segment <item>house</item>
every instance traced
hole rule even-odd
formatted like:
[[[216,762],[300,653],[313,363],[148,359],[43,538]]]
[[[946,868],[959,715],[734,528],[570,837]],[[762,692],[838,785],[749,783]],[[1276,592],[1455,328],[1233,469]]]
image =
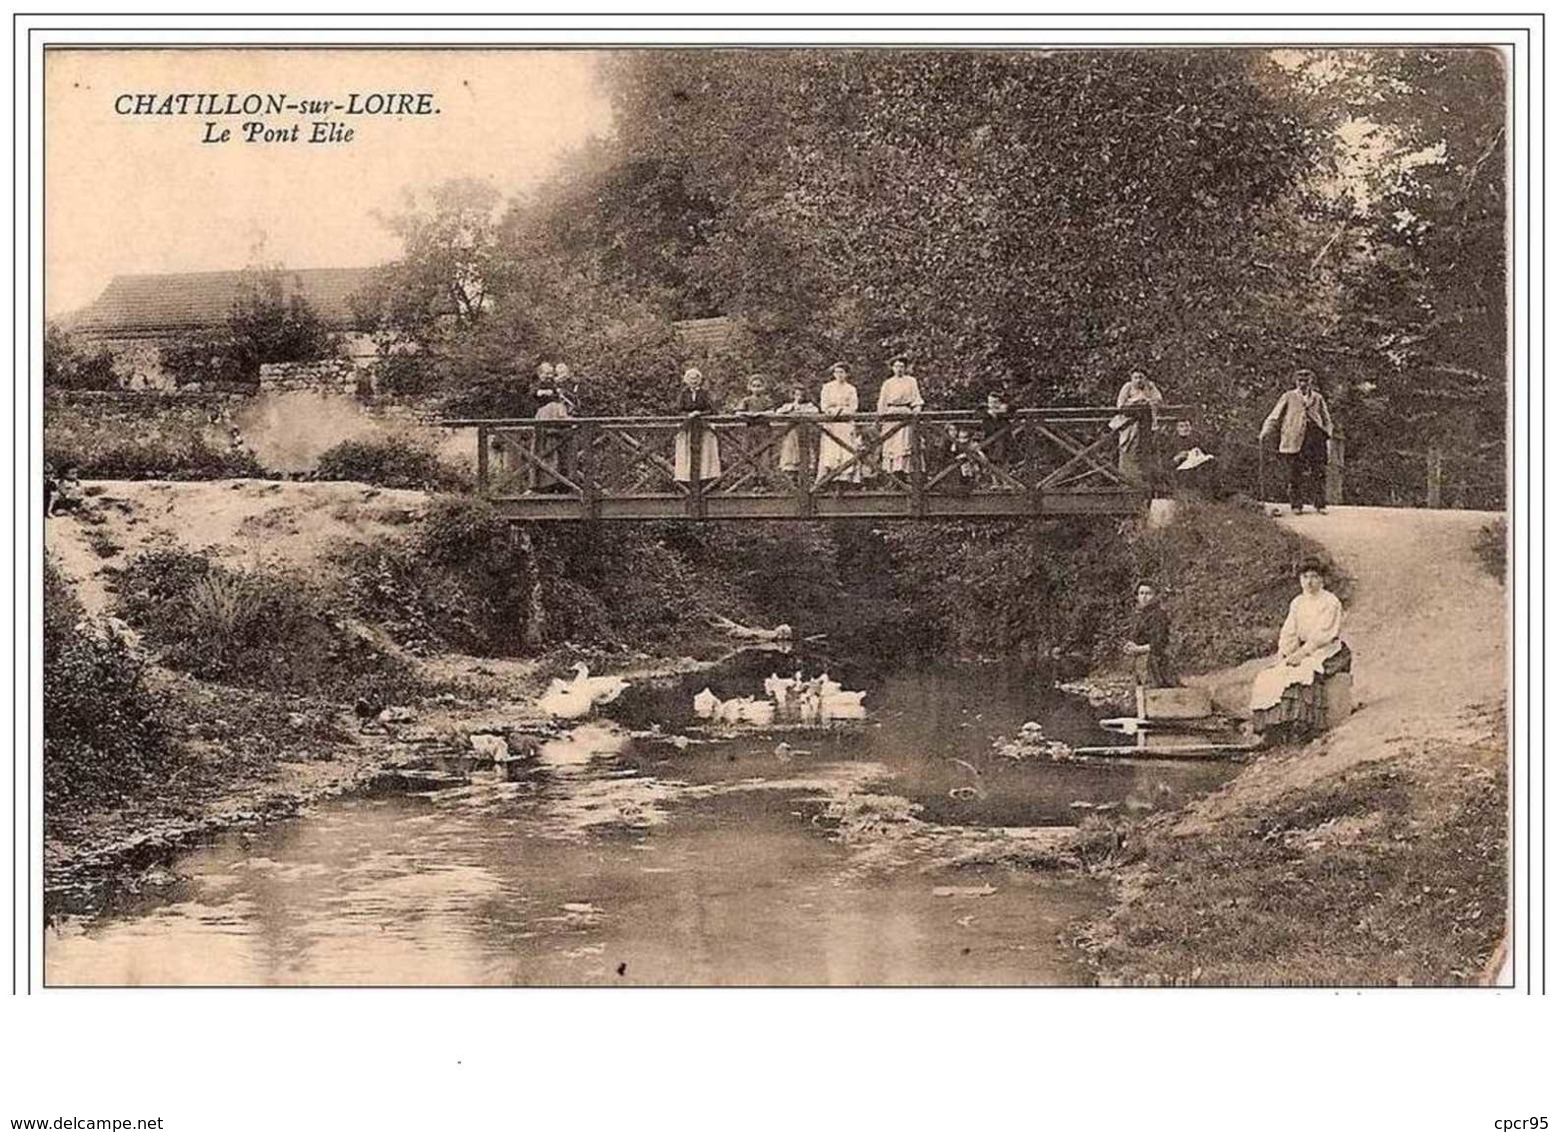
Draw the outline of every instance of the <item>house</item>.
[[[114,354],[121,380],[130,388],[170,388],[174,382],[163,366],[164,348],[224,328],[235,303],[253,284],[253,271],[216,271],[190,273],[121,275],[114,277],[99,297],[66,322],[70,331],[89,346],[106,348]],[[348,358],[360,364],[374,357],[375,347],[369,336],[352,332],[351,296],[370,282],[381,268],[278,269],[284,299],[300,294],[327,325],[343,334]]]

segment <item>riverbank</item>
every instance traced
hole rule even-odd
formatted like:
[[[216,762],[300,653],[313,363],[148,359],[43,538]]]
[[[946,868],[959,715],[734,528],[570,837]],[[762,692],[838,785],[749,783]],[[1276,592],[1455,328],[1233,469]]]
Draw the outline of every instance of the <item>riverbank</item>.
[[[740,642],[702,630],[670,651],[647,641],[641,651],[554,648],[534,658],[470,657],[439,648],[406,648],[389,622],[363,621],[361,615],[324,618],[394,663],[394,700],[351,703],[352,694],[328,682],[300,687],[290,677],[264,687],[243,687],[148,665],[144,673],[180,757],[174,771],[112,806],[74,812],[51,807],[45,860],[51,908],[88,908],[109,892],[134,893],[164,881],[166,857],[235,827],[246,829],[294,815],[336,795],[367,791],[390,776],[472,754],[471,733],[551,734],[533,699],[577,658],[635,681],[693,672],[718,664]],[[94,617],[113,615],[130,593],[148,631],[164,625],[139,580],[126,585],[125,565],[148,553],[200,555],[231,571],[276,570],[321,586],[350,586],[350,546],[388,547],[412,556],[425,546],[427,496],[350,484],[106,484],[91,501],[96,523],[72,517],[50,523],[48,549]],[[1243,642],[1275,619],[1291,583],[1287,569],[1306,527],[1284,530],[1251,506],[1190,507],[1170,526],[1092,539],[1090,553],[1111,565],[1107,579],[1091,578],[1085,596],[1101,613],[1124,600],[1130,586],[1108,578],[1156,577],[1180,606],[1192,656],[1250,655]],[[915,866],[1072,870],[1083,863],[1121,878],[1120,893],[1130,894],[1136,878],[1171,871],[1173,862],[1144,851],[1155,831],[1174,823],[1165,815],[1133,823],[1168,802],[1133,796],[1123,810],[1035,837],[1015,836],[1004,819],[988,830],[948,809],[948,799],[981,794],[981,774],[1005,777],[980,740],[969,772],[950,759],[927,821],[891,823],[892,841],[916,848]],[[1123,957],[1126,937],[1101,924],[1088,938],[1102,978],[1146,981],[1165,976]],[[869,532],[856,529],[838,536],[853,555],[835,564],[840,576],[859,566]],[[722,596],[735,614],[757,589],[747,586],[708,591],[699,608]],[[258,633],[260,654],[276,654],[274,627]],[[1062,804],[1045,822],[1074,821],[1081,811]],[[418,607],[402,602],[393,608],[405,629]],[[1216,612],[1212,630],[1188,614],[1202,608]],[[820,621],[832,607],[823,602],[801,603]],[[1042,531],[1023,537],[1019,551],[1032,554]],[[892,643],[868,651],[907,660]],[[896,592],[882,599],[884,609],[913,595]],[[1114,651],[1103,635],[1095,643],[1104,654]],[[349,609],[332,598],[319,608]],[[873,810],[868,834],[883,824]],[[268,682],[277,674],[246,668]]]
[[[1324,545],[1354,580],[1345,633],[1355,657],[1355,712],[1347,721],[1308,745],[1267,753],[1218,791],[1176,813],[1145,822],[1128,833],[1112,911],[1079,934],[1103,983],[1253,985],[1260,984],[1379,985],[1477,982],[1504,930],[1508,889],[1507,602],[1504,585],[1484,568],[1475,548],[1491,514],[1335,507],[1329,514],[1281,520]],[[1247,664],[1207,679],[1220,701],[1236,703],[1258,664]]]
[[[362,555],[419,552],[435,502],[427,494],[352,483],[229,481],[88,483],[83,508],[49,520],[44,534],[50,569],[45,588],[54,642],[88,636],[80,659],[98,669],[70,669],[71,689],[60,704],[70,724],[97,725],[99,737],[82,745],[83,726],[60,727],[58,714],[49,721],[53,741],[79,737],[69,756],[93,779],[62,801],[52,794],[46,810],[45,887],[50,907],[89,905],[111,890],[133,894],[166,856],[224,830],[290,816],[323,799],[364,789],[406,762],[470,749],[469,733],[483,728],[545,730],[534,698],[577,659],[639,680],[671,675],[714,663],[737,643],[709,630],[671,650],[586,650],[560,645],[530,657],[480,657],[407,646],[357,607]],[[132,769],[116,703],[94,701],[94,686],[105,673],[151,715],[159,754],[147,774]],[[174,657],[231,671],[204,679],[169,665]],[[162,609],[183,615],[198,605],[205,618],[172,628]],[[211,584],[192,584],[196,568],[207,571]]]
[[[133,896],[158,883],[166,859],[228,830],[254,830],[273,821],[295,817],[324,800],[395,784],[396,777],[444,760],[470,760],[474,733],[552,738],[566,731],[535,705],[538,695],[578,654],[563,649],[531,661],[442,655],[417,662],[417,677],[430,692],[409,703],[392,705],[366,724],[348,705],[213,684],[153,666],[144,674],[180,753],[180,767],[154,791],[139,792],[117,807],[51,812],[43,851],[47,911],[88,911],[119,895]],[[712,668],[730,655],[731,643],[711,637],[700,656],[591,658],[633,683],[660,680]]]

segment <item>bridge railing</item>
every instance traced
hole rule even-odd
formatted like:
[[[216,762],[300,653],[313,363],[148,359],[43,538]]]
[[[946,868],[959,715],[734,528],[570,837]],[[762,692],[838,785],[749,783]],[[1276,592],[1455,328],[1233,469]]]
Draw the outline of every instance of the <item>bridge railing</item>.
[[[444,426],[476,431],[478,491],[518,517],[549,518],[801,518],[847,514],[912,516],[1093,511],[1123,513],[1139,507],[1152,490],[1155,442],[1152,410],[1143,406],[1021,409],[994,418],[974,411],[936,410],[895,414],[719,414],[694,416],[446,420]],[[1135,425],[1139,442],[1122,459],[1121,429]],[[1158,428],[1177,416],[1175,407],[1158,408]]]

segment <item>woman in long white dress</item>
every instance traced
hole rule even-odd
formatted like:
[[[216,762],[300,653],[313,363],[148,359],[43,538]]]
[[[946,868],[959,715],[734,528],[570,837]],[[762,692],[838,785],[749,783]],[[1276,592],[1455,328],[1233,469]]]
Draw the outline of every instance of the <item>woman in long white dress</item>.
[[[907,359],[901,356],[893,359],[891,363],[892,375],[884,381],[879,392],[877,407],[878,414],[893,415],[918,412],[925,406],[915,377],[907,372]],[[893,431],[896,422],[883,421],[881,427],[886,438],[881,445],[881,464],[883,472],[904,474],[910,471],[913,449],[913,424],[905,424]]]
[[[817,475],[819,484],[826,477],[830,483],[860,483],[861,467],[853,450],[859,447],[854,421],[825,424],[821,430],[818,455]],[[819,407],[824,419],[858,413],[858,392],[850,381],[848,366],[839,361],[831,369],[831,379],[820,388]]]
[[[1326,574],[1324,564],[1309,558],[1299,566],[1300,594],[1293,599],[1279,636],[1278,653],[1274,663],[1257,673],[1252,689],[1250,703],[1253,728],[1258,735],[1276,727],[1286,727],[1300,734],[1325,728],[1334,722],[1326,717],[1325,681],[1334,675],[1351,670],[1351,652],[1341,638],[1343,615],[1340,599],[1325,587]]]
[[[688,368],[683,376],[683,385],[676,404],[676,411],[689,417],[688,424],[678,431],[675,441],[674,460],[674,478],[677,482],[689,483],[695,478],[701,481],[715,480],[722,474],[718,439],[713,431],[699,423],[702,416],[716,412],[716,406],[711,396],[703,387],[703,376],[698,368]],[[700,429],[699,446],[699,466],[695,477],[693,473],[691,457],[691,436],[694,428]]]

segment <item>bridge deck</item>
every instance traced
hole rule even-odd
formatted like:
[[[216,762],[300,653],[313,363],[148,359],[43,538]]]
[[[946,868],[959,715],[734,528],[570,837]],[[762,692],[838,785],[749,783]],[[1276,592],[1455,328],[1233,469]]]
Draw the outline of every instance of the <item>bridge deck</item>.
[[[1020,410],[994,418],[970,412],[939,411],[897,415],[796,416],[779,413],[745,416],[449,420],[445,426],[476,430],[478,490],[500,513],[516,521],[641,520],[765,520],[861,517],[936,520],[986,516],[1129,515],[1139,513],[1151,497],[1153,434],[1151,411],[1144,406],[1122,412],[1111,407]],[[1134,467],[1121,458],[1120,432],[1134,427],[1139,438]],[[1172,419],[1171,410],[1159,409],[1157,420]],[[702,467],[705,479],[690,476]]]

